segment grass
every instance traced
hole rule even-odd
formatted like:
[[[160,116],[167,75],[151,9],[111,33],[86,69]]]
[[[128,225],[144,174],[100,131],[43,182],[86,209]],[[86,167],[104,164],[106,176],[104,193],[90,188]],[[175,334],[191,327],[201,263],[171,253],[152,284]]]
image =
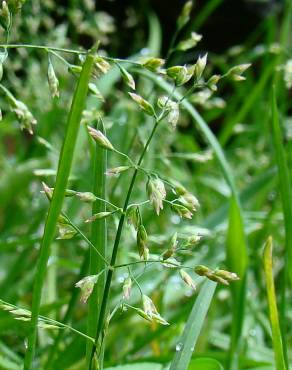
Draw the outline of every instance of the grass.
[[[28,370],[32,368],[36,342],[37,330],[37,323],[40,309],[42,288],[44,283],[46,268],[51,251],[51,245],[53,241],[58,219],[60,215],[70,172],[78,130],[80,124],[82,112],[87,94],[88,84],[93,64],[93,56],[89,53],[81,73],[76,89],[68,119],[67,130],[61,154],[60,155],[59,163],[55,186],[46,220],[44,232],[40,249],[40,254],[37,267],[33,292],[32,309],[31,324],[28,346],[24,362],[24,369]]]
[[[8,3],[12,16],[12,27],[5,28],[5,12],[0,10],[0,22],[2,29],[1,56],[4,70],[0,88],[3,116],[0,133],[0,230],[1,265],[0,274],[0,369],[132,370],[287,369],[291,366],[291,333],[289,329],[291,276],[291,183],[290,179],[291,145],[291,103],[286,61],[292,56],[289,34],[292,7],[290,1],[269,10],[266,17],[241,38],[234,49],[225,49],[230,37],[216,40],[216,49],[210,42],[209,26],[221,17],[227,4],[224,0],[209,0],[202,6],[188,2],[181,14],[177,30],[167,37],[166,24],[170,22],[171,8],[157,15],[150,3],[141,11],[140,4],[133,2],[130,12],[122,15],[120,8],[107,4],[116,18],[111,18],[88,2],[74,1],[65,6],[45,2],[36,7],[35,2],[27,0],[20,13]],[[53,192],[50,201],[42,193],[42,182],[48,183],[47,193]],[[188,50],[177,50],[183,40],[192,45]],[[44,84],[49,58],[51,63],[48,84]],[[202,32],[204,38],[194,46],[199,36],[190,32]],[[99,41],[99,51],[86,51]],[[272,257],[271,237],[275,243]],[[245,63],[253,64],[245,71]]]

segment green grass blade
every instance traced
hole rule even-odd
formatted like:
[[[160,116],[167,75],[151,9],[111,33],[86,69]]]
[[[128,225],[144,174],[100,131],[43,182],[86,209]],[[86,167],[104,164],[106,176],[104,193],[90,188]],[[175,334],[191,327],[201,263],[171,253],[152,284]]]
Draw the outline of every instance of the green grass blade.
[[[190,28],[196,31],[197,31],[204,25],[206,21],[218,7],[222,4],[224,0],[213,0],[206,2],[206,3],[195,19],[192,23]]]
[[[234,127],[238,122],[242,122],[250,111],[255,105],[256,101],[260,98],[264,91],[267,85],[271,78],[275,68],[275,61],[269,64],[262,74],[257,84],[253,88],[250,94],[246,98],[240,109],[239,109],[237,114],[236,114],[228,121],[224,125],[219,135],[219,139],[220,143],[224,146],[227,142],[232,134]]]
[[[162,365],[154,363],[141,363],[141,362],[136,364],[122,365],[114,367],[107,368],[104,370],[138,370],[136,369],[143,370],[161,370],[163,369]]]
[[[272,334],[272,338],[275,357],[275,362],[277,370],[286,370],[287,368],[285,362],[284,352],[283,348],[281,332],[278,315],[274,282],[273,276],[272,255],[272,239],[273,238],[269,237],[265,245],[264,249],[263,258],[264,268],[266,283],[266,287],[269,310],[270,321]]]
[[[205,358],[201,357],[203,358],[199,358],[192,360],[190,366],[188,370],[224,370],[222,365],[216,360],[212,358],[204,357]]]
[[[53,194],[45,224],[44,232],[41,244],[39,257],[36,270],[36,274],[34,282],[32,306],[32,313],[29,337],[28,340],[28,348],[25,356],[24,365],[24,370],[30,370],[32,367],[37,336],[37,326],[41,300],[42,289],[45,277],[47,264],[50,254],[51,244],[54,238],[57,221],[60,214],[70,172],[76,142],[82,113],[85,103],[87,95],[88,85],[90,78],[94,59],[92,55],[88,54],[82,69],[80,77],[77,84],[68,119],[66,134],[59,160],[58,170]]]
[[[229,213],[229,223],[226,249],[227,253],[227,265],[229,270],[237,273],[241,280],[237,282],[231,287],[232,295],[232,312],[231,340],[228,364],[228,369],[234,369],[238,368],[237,364],[239,351],[240,340],[244,318],[244,314],[246,290],[246,273],[248,262],[247,250],[246,246],[243,223],[241,213],[236,201],[233,196],[231,199]]]
[[[280,125],[279,114],[277,105],[275,88],[273,86],[271,94],[272,120],[271,119],[272,133],[272,138],[278,171],[279,183],[279,187],[281,196],[285,231],[285,244],[284,265],[282,273],[282,281],[281,304],[280,312],[281,330],[284,341],[283,339],[284,354],[287,362],[286,334],[287,325],[286,322],[286,296],[288,279],[292,284],[292,204],[292,193],[291,182],[285,151],[283,144],[283,139]]]
[[[272,118],[272,138],[278,170],[279,181],[279,185],[282,202],[283,211],[284,217],[284,222],[286,238],[286,255],[285,262],[289,277],[291,283],[292,281],[292,213],[292,194],[291,181],[287,162],[285,154],[285,150],[283,144],[283,140],[280,125],[279,115],[277,106],[275,89],[273,87],[271,96]]]
[[[178,344],[180,350],[177,350],[170,367],[170,370],[187,370],[192,356],[193,350],[195,346],[201,330],[215,291],[216,285],[214,282],[207,280],[202,287],[191,312],[186,323],[184,331]]]
[[[93,183],[93,193],[98,197],[102,199],[106,198],[105,182],[106,180],[106,166],[107,156],[106,151],[96,144],[95,149],[93,165],[93,172],[94,176]],[[92,293],[89,299],[87,323],[87,335],[94,337],[97,329],[98,316],[103,294],[105,279],[105,274],[102,274],[99,279],[99,283],[95,285]],[[91,231],[91,241],[102,256],[105,256],[107,239],[106,224],[106,218],[93,223]],[[90,251],[90,257],[89,274],[92,275],[100,273],[106,267],[104,261],[99,257],[95,251],[91,248]],[[92,214],[106,211],[105,203],[101,201],[97,201],[93,203]],[[92,349],[93,348],[92,343],[88,341],[86,348],[86,354],[87,368],[89,368]],[[100,356],[101,362],[103,356]],[[99,128],[103,131],[103,128]]]

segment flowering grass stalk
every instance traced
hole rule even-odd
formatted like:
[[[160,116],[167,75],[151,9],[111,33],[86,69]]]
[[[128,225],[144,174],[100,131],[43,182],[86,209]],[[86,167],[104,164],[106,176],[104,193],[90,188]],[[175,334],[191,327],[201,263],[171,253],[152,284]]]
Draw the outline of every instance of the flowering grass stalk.
[[[153,127],[149,137],[144,147],[139,159],[137,163],[137,167],[134,171],[127,193],[123,208],[123,212],[120,218],[116,235],[111,258],[110,266],[114,266],[116,261],[117,256],[123,228],[125,220],[127,208],[129,204],[130,199],[135,183],[138,172],[138,168],[142,163],[145,155],[154,135],[159,123],[159,119],[156,119]],[[107,309],[110,291],[114,269],[112,268],[108,270],[106,279],[105,286],[102,299],[97,328],[95,339],[95,344],[92,349],[89,367],[90,370],[92,369],[93,361],[95,355],[98,347],[102,341],[100,341],[104,325]]]

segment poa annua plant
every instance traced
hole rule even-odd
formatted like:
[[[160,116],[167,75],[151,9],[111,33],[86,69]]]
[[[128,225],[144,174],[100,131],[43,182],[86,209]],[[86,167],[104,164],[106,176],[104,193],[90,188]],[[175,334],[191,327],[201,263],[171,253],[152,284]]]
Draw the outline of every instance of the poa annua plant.
[[[155,265],[167,270],[175,270],[186,285],[196,292],[198,276],[203,277],[213,282],[226,285],[239,279],[236,273],[199,264],[189,264],[183,256],[184,250],[190,254],[201,238],[199,234],[185,234],[169,229],[165,244],[160,253],[152,250],[151,236],[143,220],[144,208],[152,207],[153,217],[158,218],[166,210],[182,220],[191,220],[200,207],[198,198],[182,184],[155,169],[144,166],[148,151],[158,133],[175,136],[182,112],[184,101],[193,101],[207,106],[222,79],[245,80],[243,74],[250,64],[244,64],[233,67],[224,75],[208,75],[208,54],[200,55],[192,64],[168,66],[172,54],[194,48],[203,37],[193,31],[188,39],[178,40],[179,31],[188,23],[192,6],[191,0],[186,3],[177,24],[178,28],[166,59],[138,55],[135,60],[107,57],[97,44],[89,50],[64,49],[47,45],[9,44],[9,36],[14,17],[21,9],[24,1],[14,1],[1,3],[0,22],[6,34],[6,42],[1,47],[0,64],[2,72],[11,49],[20,48],[37,49],[47,56],[47,79],[52,99],[58,99],[62,94],[57,73],[54,68],[54,60],[62,62],[75,79],[76,84],[68,117],[66,131],[60,155],[55,181],[43,185],[43,192],[47,197],[49,206],[40,247],[34,282],[31,312],[3,302],[2,308],[12,313],[18,319],[29,321],[30,328],[23,369],[28,370],[42,366],[47,369],[51,368],[64,328],[86,338],[86,369],[103,369],[103,361],[107,335],[111,321],[119,311],[126,315],[129,309],[152,324],[171,325],[167,317],[163,316],[153,298],[145,293],[139,282],[149,267]],[[71,239],[79,236],[87,246],[79,279],[75,283],[76,289],[68,305],[63,322],[50,319],[40,315],[41,297],[53,240],[58,239]],[[99,78],[105,78],[112,69],[118,71],[123,83],[123,97],[139,119],[139,126],[143,126],[141,141],[134,150],[124,153],[114,144],[107,132],[114,132],[114,125],[109,131],[106,112],[103,105],[106,101],[98,87]],[[85,191],[67,188],[80,125],[85,127],[92,159],[93,185]],[[22,128],[32,134],[36,121],[29,108],[1,83],[0,88],[10,110],[16,114]],[[92,207],[91,214],[84,217],[84,223],[91,226],[90,236],[65,213],[63,204],[65,198],[78,200],[81,208],[88,203]],[[41,365],[35,358],[38,328],[58,330],[45,365]],[[87,333],[82,333],[68,324],[75,307],[79,288],[81,292],[81,301],[88,306],[87,316]],[[159,83],[166,82],[172,86],[168,94],[158,90],[149,95],[139,88],[139,78],[148,74]],[[118,181],[122,177],[126,179],[123,201],[117,205],[107,197],[107,183],[112,177]],[[130,232],[136,236],[136,247],[126,262],[118,263],[123,235]],[[121,289],[119,301],[113,306],[110,301],[116,270],[125,270],[125,277]],[[145,200],[137,203],[133,198],[138,176],[143,177]],[[134,287],[138,289],[140,296],[140,304],[131,303],[131,295]],[[108,225],[113,220],[117,222],[114,235],[109,238]],[[87,93],[94,99],[94,107],[86,109]],[[138,275],[132,268],[139,265],[144,269]],[[67,56],[76,58],[73,63],[67,60]],[[115,163],[113,167],[108,166],[108,159]]]

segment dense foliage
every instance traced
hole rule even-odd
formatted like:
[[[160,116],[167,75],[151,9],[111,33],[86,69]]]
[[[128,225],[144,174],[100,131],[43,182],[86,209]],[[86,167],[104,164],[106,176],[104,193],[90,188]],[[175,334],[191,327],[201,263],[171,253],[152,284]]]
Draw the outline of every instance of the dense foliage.
[[[251,6],[263,5],[264,16],[240,43],[219,52],[219,46],[209,51],[203,31],[228,0],[209,0],[197,7],[190,1],[179,3],[180,11],[172,35],[165,34],[168,12],[166,7],[161,18],[156,15],[150,1],[113,6],[110,1],[103,1],[101,7],[90,0],[62,2],[29,0],[1,1],[0,90],[1,113],[0,168],[0,369],[103,369],[113,370],[288,369],[291,358],[291,313],[292,251],[292,191],[290,177],[291,147],[291,99],[292,75],[291,36],[292,0],[274,5],[267,1],[254,1]]]

